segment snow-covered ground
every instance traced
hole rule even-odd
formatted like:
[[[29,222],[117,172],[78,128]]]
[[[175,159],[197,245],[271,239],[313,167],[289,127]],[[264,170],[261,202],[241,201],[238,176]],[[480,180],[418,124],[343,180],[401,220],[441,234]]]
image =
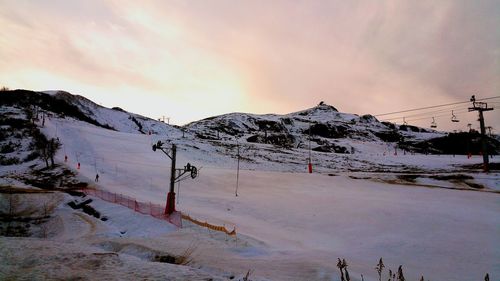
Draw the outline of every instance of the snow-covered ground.
[[[345,155],[313,153],[315,161],[329,157],[334,165],[323,165],[319,173],[307,174],[305,159],[296,159],[296,163],[271,163],[261,160],[253,162],[242,161],[239,178],[238,197],[235,196],[236,180],[236,158],[216,150],[222,148],[175,135],[174,141],[179,145],[177,167],[183,166],[188,162],[200,168],[200,176],[193,180],[182,181],[177,192],[177,209],[198,219],[237,228],[240,242],[190,228],[165,232],[175,241],[185,245],[192,239],[203,240],[193,263],[217,272],[246,272],[249,268],[254,270],[253,277],[275,280],[338,280],[336,257],[347,258],[352,280],[359,280],[362,273],[367,281],[378,279],[373,268],[380,257],[384,258],[386,266],[394,270],[402,264],[408,279],[415,280],[422,275],[431,280],[480,280],[487,271],[494,280],[500,275],[500,228],[500,196],[493,191],[499,189],[499,174],[470,174],[475,182],[485,185],[486,192],[480,192],[444,181],[425,179],[412,185],[397,183],[389,184],[374,173],[348,173],[345,165],[360,166],[381,163],[387,167],[408,166],[425,167],[427,171],[456,172],[454,165],[481,163],[479,157],[468,159],[462,156],[394,155],[387,151],[376,152],[383,144],[358,144],[375,146],[372,153]],[[78,173],[80,178],[92,183],[97,172],[100,176],[98,188],[131,196],[140,201],[164,204],[169,180],[170,160],[159,151],[153,152],[150,146],[160,139],[173,139],[168,135],[146,135],[105,130],[82,122],[56,119],[46,121],[45,134],[60,138],[63,145],[57,156],[59,162],[64,163],[64,155],[69,156],[68,166]],[[147,226],[141,225],[140,230],[125,231],[138,239],[148,233],[161,241],[158,245],[170,245],[159,230],[147,230]],[[97,204],[109,218],[108,227],[121,230],[120,213]],[[428,186],[458,187],[465,190],[452,190]],[[81,170],[76,170],[77,162],[81,162]],[[307,155],[299,150],[296,157]],[[164,222],[153,220],[153,224]]]
[[[51,219],[41,225],[45,233],[41,239],[36,238],[0,237],[0,279],[5,280],[160,280],[229,280],[225,276],[188,266],[175,265],[167,263],[153,262],[157,255],[181,255],[186,246],[181,239],[174,239],[180,243],[175,247],[167,242],[171,240],[168,235],[176,235],[176,227],[148,216],[138,214],[124,207],[104,202],[97,199],[91,204],[109,217],[107,221],[102,221],[75,210],[64,204],[59,206],[51,215]],[[31,198],[30,202],[19,201],[20,205],[27,209],[39,194],[31,194],[24,198]],[[73,200],[72,196],[66,195],[65,201]]]
[[[126,208],[94,198],[90,204],[108,220],[97,219],[63,204],[75,199],[80,202],[88,198],[76,198],[66,194],[31,191],[25,194],[0,193],[0,214],[12,213],[11,204],[15,203],[15,212],[37,217],[32,227],[34,238],[0,238],[0,279],[66,279],[157,280],[242,280],[247,271],[252,269],[251,280],[338,280],[337,258],[346,258],[352,280],[379,280],[374,266],[382,256],[386,266],[394,271],[402,264],[408,280],[417,280],[421,275],[430,280],[481,280],[488,271],[492,281],[500,277],[500,178],[497,172],[485,174],[466,166],[481,164],[480,156],[426,155],[395,152],[394,143],[382,142],[374,133],[388,128],[371,117],[340,113],[326,105],[287,115],[230,114],[193,123],[182,129],[116,109],[103,108],[86,99],[65,93],[54,92],[102,125],[110,125],[114,131],[69,118],[47,117],[42,131],[49,138],[58,138],[62,144],[55,161],[76,173],[76,178],[97,188],[132,197],[142,202],[164,204],[170,177],[170,159],[160,151],[150,149],[158,141],[178,144],[177,168],[190,163],[199,169],[199,177],[176,184],[177,209],[199,220],[238,229],[237,239],[184,222],[182,229]],[[304,133],[313,123],[326,120],[337,125],[348,124],[360,135],[342,138],[328,138],[328,143],[351,149],[351,154],[311,152],[314,174],[306,173],[309,154]],[[293,147],[247,142],[249,137],[261,130],[257,120],[271,122],[264,126],[282,126],[295,138]],[[38,162],[33,160],[21,164],[0,167],[0,187],[33,188],[22,181],[22,173]],[[183,266],[154,262],[155,256],[181,256],[192,250],[190,266]],[[195,137],[201,132],[213,137],[219,124],[250,131],[233,135],[223,133],[212,140]],[[405,131],[404,138],[425,139],[444,135],[434,131],[419,133]],[[29,152],[29,138],[21,141],[22,153],[14,151],[6,154],[25,159]],[[2,114],[26,118],[20,108],[6,107],[0,109]],[[241,157],[238,187],[236,183],[238,147]],[[100,175],[99,182],[93,182],[96,174]]]

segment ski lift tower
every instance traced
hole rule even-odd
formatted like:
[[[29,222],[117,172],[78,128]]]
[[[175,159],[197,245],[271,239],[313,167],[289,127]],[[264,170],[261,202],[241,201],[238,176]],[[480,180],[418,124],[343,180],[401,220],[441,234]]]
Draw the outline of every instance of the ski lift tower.
[[[153,151],[160,150],[166,154],[171,160],[171,169],[170,188],[169,192],[167,196],[167,200],[165,210],[165,215],[169,215],[176,211],[175,208],[175,193],[174,191],[175,183],[181,180],[180,178],[185,174],[189,172],[192,179],[197,178],[198,172],[197,168],[189,163],[181,169],[176,169],[176,145],[172,144],[171,150],[164,147],[164,142],[159,141],[152,146]],[[179,172],[177,176],[176,175],[177,170]]]
[[[472,95],[471,99],[469,100],[472,102],[472,106],[468,110],[469,112],[474,111],[478,111],[479,113],[479,118],[481,134],[482,149],[483,161],[483,168],[484,172],[488,172],[489,170],[489,161],[487,147],[486,136],[486,132],[483,114],[484,111],[490,111],[494,109],[495,108],[488,107],[487,103],[483,102],[476,102],[475,95]]]

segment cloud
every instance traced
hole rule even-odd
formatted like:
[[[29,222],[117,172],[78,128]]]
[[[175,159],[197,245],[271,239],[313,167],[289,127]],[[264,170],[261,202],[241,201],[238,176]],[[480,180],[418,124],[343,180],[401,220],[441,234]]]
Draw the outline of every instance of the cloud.
[[[492,96],[498,93],[500,78],[499,52],[500,40],[500,7],[495,1],[312,1],[239,1],[219,0],[206,2],[194,1],[153,1],[143,2],[111,1],[29,1],[0,3],[0,79],[34,87],[46,85],[28,74],[38,73],[47,80],[72,85],[76,91],[83,88],[93,92],[84,94],[98,96],[108,95],[119,101],[121,91],[129,100],[130,109],[153,117],[165,111],[178,115],[180,123],[229,111],[272,112],[284,113],[305,108],[324,100],[344,111],[358,113],[380,113],[421,106],[465,100],[471,95]],[[164,109],[144,106],[147,99],[166,104]],[[177,108],[193,108],[182,111]]]

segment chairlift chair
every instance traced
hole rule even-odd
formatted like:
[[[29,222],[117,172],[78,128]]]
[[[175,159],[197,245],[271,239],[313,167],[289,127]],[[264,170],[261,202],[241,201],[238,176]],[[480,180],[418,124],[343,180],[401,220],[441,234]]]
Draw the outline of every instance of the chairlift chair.
[[[432,117],[432,121],[430,127],[433,128],[437,128],[437,123],[436,125],[435,119],[436,118]]]
[[[456,115],[454,115],[453,109],[452,111],[452,116],[451,121],[454,122],[459,122],[458,117],[457,119]]]

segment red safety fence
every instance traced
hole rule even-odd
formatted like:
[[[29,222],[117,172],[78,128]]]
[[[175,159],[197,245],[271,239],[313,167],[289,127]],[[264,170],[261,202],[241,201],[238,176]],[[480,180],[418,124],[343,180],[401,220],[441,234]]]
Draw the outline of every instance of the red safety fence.
[[[182,216],[180,212],[175,212],[167,216],[164,212],[164,207],[160,205],[138,201],[134,198],[125,195],[113,193],[108,191],[92,189],[85,189],[81,191],[88,195],[97,197],[105,201],[114,203],[119,204],[123,206],[133,210],[139,213],[152,216],[158,219],[164,220],[179,227],[182,227]]]

